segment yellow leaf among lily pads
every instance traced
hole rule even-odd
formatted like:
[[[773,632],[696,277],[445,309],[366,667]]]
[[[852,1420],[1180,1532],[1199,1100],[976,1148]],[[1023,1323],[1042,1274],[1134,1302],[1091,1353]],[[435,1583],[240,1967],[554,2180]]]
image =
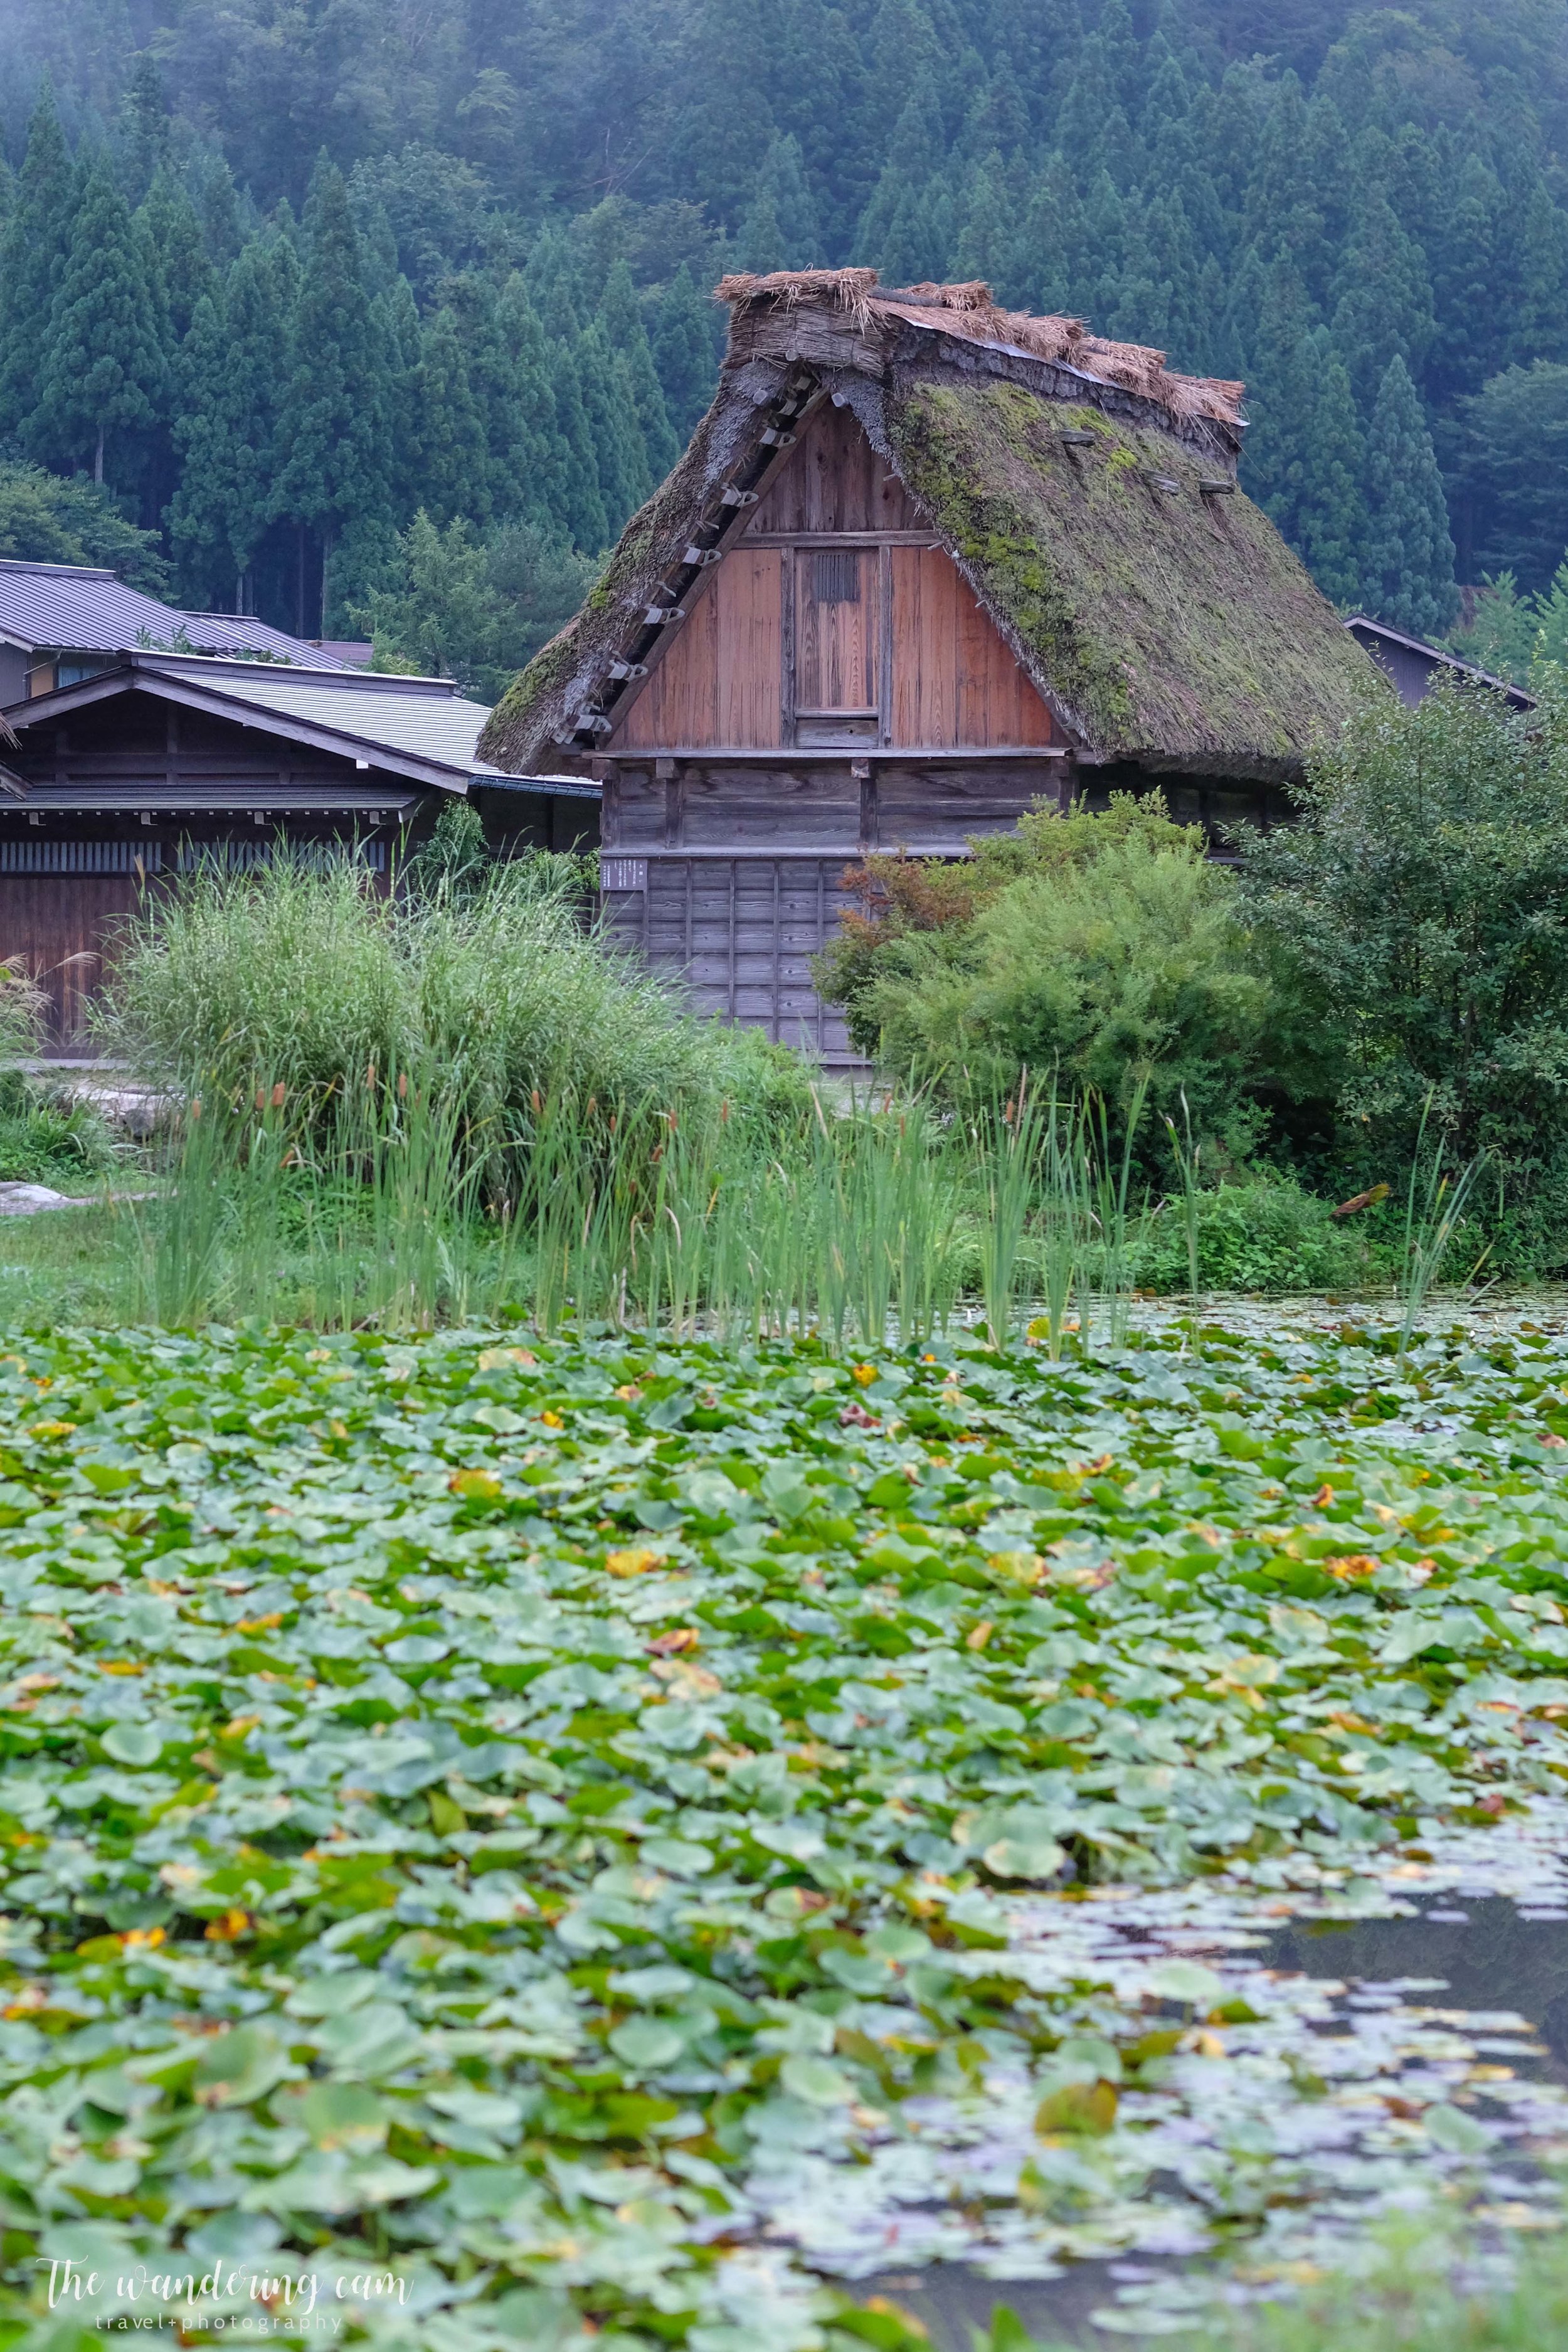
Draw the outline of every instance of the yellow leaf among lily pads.
[[[632,1547],[610,1551],[605,1557],[605,1567],[608,1573],[618,1578],[627,1579],[650,1572],[665,1565],[665,1556],[647,1547]]]

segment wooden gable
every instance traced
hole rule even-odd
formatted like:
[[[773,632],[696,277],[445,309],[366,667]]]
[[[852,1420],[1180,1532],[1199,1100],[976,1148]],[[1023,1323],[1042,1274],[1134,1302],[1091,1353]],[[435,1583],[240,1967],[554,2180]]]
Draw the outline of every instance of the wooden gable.
[[[806,418],[798,441],[763,492],[746,530],[687,597],[685,622],[668,633],[607,751],[669,753],[867,747],[906,751],[1047,747],[1053,740],[1051,716],[1000,635],[850,411],[822,401]]]

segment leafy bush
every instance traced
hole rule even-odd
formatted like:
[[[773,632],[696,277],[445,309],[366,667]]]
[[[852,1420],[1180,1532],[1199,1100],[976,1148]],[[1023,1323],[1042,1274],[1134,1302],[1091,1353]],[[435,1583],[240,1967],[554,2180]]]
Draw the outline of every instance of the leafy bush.
[[[23,461],[0,462],[0,557],[22,562],[112,567],[123,581],[156,597],[168,593],[169,576],[156,531],[142,530],[125,520],[110,491],[79,477],[67,479]]]
[[[1398,1175],[1410,1162],[1426,1100],[1456,1165],[1487,1151],[1489,1188],[1500,1182],[1510,1265],[1558,1265],[1568,1251],[1568,703],[1552,697],[1536,713],[1516,714],[1486,691],[1442,689],[1412,709],[1387,703],[1316,760],[1301,787],[1297,824],[1244,837],[1244,901],[1250,922],[1289,977],[1287,995],[1334,1057],[1337,1111],[1333,1179],[1349,1190]]]
[[[1372,1222],[1334,1222],[1330,1202],[1310,1193],[1290,1178],[1262,1173],[1197,1194],[1198,1268],[1201,1284],[1207,1291],[1284,1294],[1346,1290],[1387,1278],[1393,1265],[1392,1212],[1385,1209]],[[1152,1222],[1136,1263],[1140,1286],[1162,1293],[1184,1292],[1190,1281],[1186,1234],[1178,1206],[1171,1201]]]
[[[0,1181],[42,1182],[63,1190],[114,1167],[116,1157],[112,1137],[100,1113],[89,1104],[72,1098],[17,1071],[0,1072]]]
[[[422,509],[397,540],[396,558],[387,581],[371,590],[363,605],[351,607],[350,622],[371,632],[375,645],[374,667],[453,677],[465,692],[493,704],[538,648],[575,612],[594,578],[595,564],[528,524],[510,522],[480,539],[461,517],[441,530]]]
[[[1107,814],[1039,812],[1025,818],[1016,835],[976,839],[965,865],[869,859],[861,887],[864,909],[819,961],[819,982],[830,1001],[845,1004],[854,1041],[896,1072],[966,1094],[994,1097],[1016,1081],[1020,1068],[1056,1073],[1063,1094],[1092,1091],[1121,1110],[1148,1076],[1151,1139],[1184,1092],[1195,1128],[1233,1160],[1247,1156],[1263,1122],[1251,1091],[1269,1076],[1279,1014],[1268,975],[1246,937],[1232,874],[1205,858],[1202,835],[1170,821],[1162,798],[1116,794]]]

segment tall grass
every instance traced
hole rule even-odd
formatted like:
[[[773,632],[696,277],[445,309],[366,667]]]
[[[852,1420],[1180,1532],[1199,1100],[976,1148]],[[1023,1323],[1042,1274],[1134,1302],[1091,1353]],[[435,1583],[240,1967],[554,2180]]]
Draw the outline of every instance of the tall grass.
[[[419,887],[386,890],[354,861],[294,855],[283,846],[247,872],[209,861],[132,924],[119,947],[105,1027],[116,1047],[186,1106],[170,1133],[164,1197],[131,1221],[134,1285],[147,1313],[179,1322],[242,1312],[412,1330],[446,1317],[526,1310],[546,1330],[574,1321],[741,1336],[816,1331],[835,1349],[931,1337],[975,1301],[992,1346],[1009,1348],[1042,1296],[1048,1349],[1059,1356],[1076,1318],[1082,1344],[1121,1341],[1149,1207],[1132,1186],[1142,1088],[1115,1131],[1101,1102],[1065,1102],[1022,1074],[1003,1101],[963,1115],[920,1097],[833,1103],[802,1064],[754,1035],[693,1020],[666,986],[584,930],[579,862],[537,858],[505,866],[428,861]]]
[[[1444,1140],[1439,1135],[1428,1150],[1426,1139],[1433,1098],[1430,1091],[1424,1105],[1408,1180],[1401,1260],[1396,1282],[1400,1305],[1399,1360],[1403,1365],[1426,1301],[1436,1283],[1485,1161],[1485,1152],[1477,1154],[1454,1178],[1444,1166]],[[1471,1279],[1479,1270],[1479,1260],[1471,1270]]]
[[[615,955],[583,926],[580,861],[542,856],[489,866],[478,877],[437,870],[423,890],[391,888],[350,859],[311,857],[283,845],[248,872],[204,861],[175,892],[148,902],[118,939],[100,1030],[104,1043],[155,1082],[247,1100],[255,1086],[283,1087],[297,1129],[322,1137],[362,1114],[356,1093],[364,1071],[438,1074],[440,1099],[462,1111],[456,1139],[463,1154],[483,1160],[486,1197],[499,1203],[515,1192],[533,1096],[570,1088],[582,1102],[658,1100],[713,1110],[728,1096],[744,1124],[805,1115],[805,1080],[792,1058],[752,1034],[694,1020],[657,977]]]

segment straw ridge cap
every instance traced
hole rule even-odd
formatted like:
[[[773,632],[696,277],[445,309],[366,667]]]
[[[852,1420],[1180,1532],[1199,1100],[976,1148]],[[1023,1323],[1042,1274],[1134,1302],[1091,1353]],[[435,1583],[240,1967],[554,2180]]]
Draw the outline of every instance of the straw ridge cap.
[[[1005,344],[1051,362],[1063,362],[1161,405],[1176,417],[1205,417],[1232,425],[1239,422],[1244,384],[1222,380],[1185,376],[1171,372],[1161,350],[1095,337],[1081,320],[1006,310],[996,304],[991,285],[980,280],[946,285],[925,281],[905,288],[884,288],[871,268],[728,275],[717,286],[716,299],[736,306],[760,300],[779,308],[820,307],[843,310],[863,333],[877,318],[907,320],[968,341]]]

